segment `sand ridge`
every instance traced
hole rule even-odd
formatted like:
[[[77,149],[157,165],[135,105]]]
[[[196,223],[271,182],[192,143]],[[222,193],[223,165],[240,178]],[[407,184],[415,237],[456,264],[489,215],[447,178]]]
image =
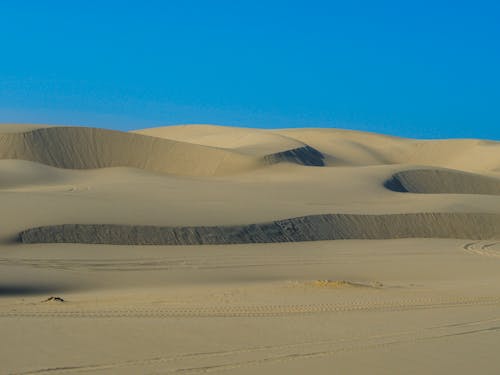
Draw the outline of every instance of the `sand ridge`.
[[[500,195],[500,178],[491,177],[449,169],[429,169],[416,169],[400,171],[395,174],[386,182],[385,186],[393,191],[416,193],[439,194],[475,194]]]
[[[486,172],[491,171],[500,171],[500,162],[498,155],[500,148],[500,142],[472,139],[424,140],[410,139],[365,132],[336,129],[288,129],[284,130],[274,130],[275,133],[292,137],[311,146],[330,157],[330,163],[334,165],[356,165],[407,164],[433,166],[462,170]]]
[[[0,202],[3,220],[0,226],[0,373],[216,373],[252,374],[355,373],[495,373],[500,366],[497,350],[500,315],[500,196],[498,192],[500,157],[498,142],[475,140],[424,141],[335,129],[261,130],[199,125],[144,130],[142,134],[76,127],[0,125]]]
[[[476,222],[477,215],[497,213],[494,208],[475,196],[500,194],[499,183],[493,172],[473,173],[434,166],[447,163],[458,145],[485,145],[495,151],[496,143],[465,140],[435,141],[417,141],[368,133],[327,129],[303,129],[270,131],[202,125],[189,125],[158,128],[130,133],[83,127],[36,127],[13,132],[14,126],[9,124],[10,133],[0,134],[0,157],[13,159],[0,162],[5,178],[0,187],[6,193],[35,193],[80,192],[82,205],[88,205],[87,190],[94,201],[103,194],[91,186],[110,175],[108,185],[116,181],[111,171],[101,175],[90,170],[133,166],[139,171],[160,173],[151,183],[161,183],[162,189],[147,188],[151,191],[165,191],[170,197],[175,180],[162,178],[161,174],[180,177],[184,189],[192,185],[184,199],[193,199],[204,193],[201,189],[227,189],[227,194],[212,198],[215,202],[235,196],[234,204],[246,211],[255,206],[252,221],[232,222],[226,219],[227,224],[198,226],[192,222],[180,225],[164,225],[159,211],[154,225],[137,219],[96,221],[88,214],[83,222],[75,215],[65,214],[52,223],[46,221],[23,228],[21,238],[47,242],[67,236],[66,241],[88,243],[96,243],[172,244],[270,242],[357,238],[441,237],[487,239],[496,233],[489,230],[483,231]],[[277,195],[268,202],[276,209],[282,197],[300,197],[298,203],[307,197],[307,190],[327,192],[329,187],[319,189],[327,183],[340,198],[325,196],[324,200],[330,204],[307,204],[302,208],[272,213],[273,222],[259,218],[258,200],[266,196],[266,192]],[[442,157],[433,159],[433,166],[421,167],[398,163],[415,158],[415,149],[441,143]],[[436,193],[447,195],[446,199],[410,199],[383,194],[383,187],[389,192]],[[361,161],[359,150],[371,158],[359,166],[341,167],[331,160],[341,160],[336,155],[353,147],[357,148],[344,161],[354,164]],[[457,226],[435,233],[424,228],[434,225],[435,214],[442,214]],[[378,178],[364,184],[358,193],[353,181],[374,173]],[[140,174],[125,172],[122,184],[145,180]],[[376,163],[382,163],[396,171],[387,179]],[[281,183],[271,190],[270,176],[277,176],[277,181],[295,177],[288,183]],[[136,188],[117,185],[114,191],[135,194]],[[366,200],[366,210],[360,204],[355,211],[348,210],[359,199],[353,193]],[[254,191],[263,191],[254,203],[245,200]],[[153,199],[151,203],[171,211],[173,203],[161,203]],[[204,177],[205,181],[184,180],[182,176]],[[194,210],[192,215],[206,216],[201,209]],[[134,199],[128,204],[146,202],[146,196],[139,200]],[[287,225],[294,228],[291,235],[285,233]],[[468,194],[470,199],[449,195]],[[66,204],[81,200],[74,196]],[[388,218],[401,218],[401,223]],[[107,232],[107,224],[114,230]],[[417,215],[410,218],[408,211]],[[162,193],[153,195],[161,199]],[[208,214],[214,220],[214,212]],[[70,223],[82,223],[72,227]],[[105,200],[112,202],[111,196]],[[33,164],[27,161],[48,165]]]
[[[203,245],[289,242],[352,239],[383,239],[416,237],[417,238],[457,238],[481,240],[488,239],[500,239],[500,214],[456,213],[408,213],[406,214],[380,215],[352,215],[346,214],[318,215],[287,219],[266,223],[259,223],[240,226],[184,227],[124,226],[100,224],[68,224],[60,226],[48,226],[28,229],[20,233],[20,240],[24,243],[75,243],[133,245]]]
[[[347,131],[336,129],[302,129],[266,131],[254,129],[201,125],[187,125],[138,130],[131,133],[92,128],[60,126],[54,127],[43,125],[11,125],[0,125],[0,158],[29,160],[63,168],[83,169],[122,166],[140,168],[162,173],[199,176],[221,175],[242,172],[283,161],[313,166],[341,166],[346,165],[359,166],[393,164],[409,164],[433,166],[472,171],[493,172],[500,171],[500,162],[497,156],[500,146],[498,142],[475,140],[449,140],[427,141],[406,139],[363,132]]]
[[[19,133],[8,133],[0,134],[0,159],[18,159],[32,161],[60,168],[77,169],[87,169],[128,166],[158,172],[185,175],[212,175],[243,171],[249,169],[256,168],[262,161],[249,156],[226,150],[176,141],[123,132],[102,129],[79,127],[60,127],[41,128]]]
[[[250,154],[263,156],[279,152],[305,147],[308,145],[291,137],[264,130],[224,126],[195,124],[178,125],[137,130],[133,131],[134,133],[198,144],[208,146],[236,150]]]

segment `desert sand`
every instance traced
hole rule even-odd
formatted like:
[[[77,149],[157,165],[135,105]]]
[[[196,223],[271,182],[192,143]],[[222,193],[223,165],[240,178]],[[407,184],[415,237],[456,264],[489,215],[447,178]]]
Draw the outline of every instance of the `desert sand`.
[[[82,127],[8,124],[0,125],[0,199],[3,216],[0,237],[0,374],[96,373],[101,374],[306,374],[378,374],[467,373],[494,374],[499,373],[500,311],[500,142],[481,140],[419,140],[337,129],[262,130],[211,125],[181,125],[124,132]]]

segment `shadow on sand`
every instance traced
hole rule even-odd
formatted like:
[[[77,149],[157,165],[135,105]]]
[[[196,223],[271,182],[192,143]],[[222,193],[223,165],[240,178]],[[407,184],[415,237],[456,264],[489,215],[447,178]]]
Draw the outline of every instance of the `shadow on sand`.
[[[52,285],[39,285],[17,284],[0,284],[0,297],[19,296],[31,296],[42,295],[55,294],[66,291],[67,289]]]

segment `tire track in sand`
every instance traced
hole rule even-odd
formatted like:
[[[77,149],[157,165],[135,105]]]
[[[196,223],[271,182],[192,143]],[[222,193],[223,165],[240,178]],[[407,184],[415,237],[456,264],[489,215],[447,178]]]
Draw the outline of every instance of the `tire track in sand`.
[[[338,355],[344,352],[351,352],[377,349],[411,343],[416,343],[471,334],[478,334],[498,331],[500,327],[496,325],[500,320],[500,316],[478,321],[464,322],[450,325],[423,327],[415,329],[372,335],[359,335],[332,339],[315,340],[300,342],[246,347],[229,350],[202,352],[180,353],[167,356],[159,356],[151,358],[135,359],[117,362],[45,368],[13,373],[19,375],[106,371],[112,370],[117,371],[136,367],[143,372],[147,368],[161,368],[161,373],[194,374],[214,372],[296,360],[320,358]],[[471,324],[476,329],[470,329]]]
[[[484,296],[478,297],[434,298],[418,298],[401,300],[368,302],[358,301],[341,304],[305,304],[283,305],[211,306],[195,307],[167,307],[150,309],[144,308],[85,310],[73,310],[65,306],[58,309],[44,309],[39,307],[23,309],[18,306],[16,309],[0,311],[0,318],[47,318],[51,317],[60,318],[233,318],[256,317],[278,317],[296,315],[307,315],[311,314],[374,311],[399,311],[464,307],[469,307],[500,304],[500,296]]]
[[[464,251],[470,254],[478,255],[496,258],[500,258],[500,242],[496,241],[475,241],[465,244],[463,247]]]

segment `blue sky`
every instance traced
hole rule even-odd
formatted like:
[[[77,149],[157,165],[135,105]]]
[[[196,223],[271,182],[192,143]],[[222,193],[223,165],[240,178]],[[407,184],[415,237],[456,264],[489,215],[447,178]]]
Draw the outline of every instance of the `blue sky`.
[[[473,137],[500,140],[500,1],[313,1],[259,1],[167,1],[6,1],[0,3],[0,122],[45,123],[96,126],[123,130],[181,123],[205,123],[266,128],[285,127],[337,127],[365,130],[419,138]]]

